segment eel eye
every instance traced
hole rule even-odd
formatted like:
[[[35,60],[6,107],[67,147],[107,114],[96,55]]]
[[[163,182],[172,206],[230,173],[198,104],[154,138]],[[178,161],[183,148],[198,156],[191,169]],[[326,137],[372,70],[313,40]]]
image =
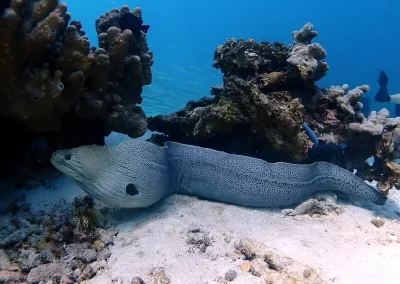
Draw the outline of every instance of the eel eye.
[[[135,196],[135,195],[139,194],[139,192],[134,184],[131,183],[127,185],[126,188],[126,193],[131,196]]]
[[[65,160],[67,160],[67,161],[71,159],[71,154],[66,154],[65,156]]]

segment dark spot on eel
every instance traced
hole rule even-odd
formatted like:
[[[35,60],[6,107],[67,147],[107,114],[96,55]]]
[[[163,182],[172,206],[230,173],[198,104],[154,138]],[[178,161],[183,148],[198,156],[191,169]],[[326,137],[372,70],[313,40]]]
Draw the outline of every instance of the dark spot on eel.
[[[139,194],[139,192],[134,184],[131,183],[127,185],[126,188],[126,193],[131,196],[135,196],[135,195]]]
[[[66,153],[65,158],[67,161],[71,159],[71,154],[67,154]]]

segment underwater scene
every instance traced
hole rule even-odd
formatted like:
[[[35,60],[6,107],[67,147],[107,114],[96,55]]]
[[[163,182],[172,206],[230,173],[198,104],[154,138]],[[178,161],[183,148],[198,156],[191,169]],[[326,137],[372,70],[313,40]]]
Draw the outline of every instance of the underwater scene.
[[[393,0],[318,1],[314,0],[212,0],[195,1],[173,0],[0,0],[0,181],[0,284],[66,284],[77,283],[100,284],[296,284],[400,284],[400,21],[400,2]]]

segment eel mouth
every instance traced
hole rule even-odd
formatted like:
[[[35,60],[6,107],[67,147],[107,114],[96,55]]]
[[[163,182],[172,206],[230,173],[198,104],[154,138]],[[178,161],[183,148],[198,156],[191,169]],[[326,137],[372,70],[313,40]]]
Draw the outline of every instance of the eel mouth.
[[[65,155],[68,154],[65,150],[60,150],[53,153],[50,160],[51,164],[58,170],[64,174],[78,181],[85,179],[85,176],[79,173],[73,165],[65,162]]]
[[[64,150],[60,150],[53,153],[50,161],[53,166],[62,173],[70,178],[84,190],[87,194],[96,196],[96,190],[93,189],[96,187],[91,179],[89,179],[84,175],[80,173],[76,166],[72,164],[66,163],[64,157],[69,153]]]

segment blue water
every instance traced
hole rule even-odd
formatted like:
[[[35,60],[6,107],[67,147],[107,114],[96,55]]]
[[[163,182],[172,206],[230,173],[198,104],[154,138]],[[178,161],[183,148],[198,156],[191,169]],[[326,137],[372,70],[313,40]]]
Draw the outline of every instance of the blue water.
[[[326,59],[330,67],[328,75],[317,84],[322,88],[346,83],[353,87],[362,84],[369,84],[371,89],[367,96],[373,98],[379,87],[377,81],[380,70],[384,70],[390,79],[388,87],[390,93],[400,93],[400,40],[399,36],[400,24],[400,1],[392,0],[328,0],[324,1],[310,0],[249,0],[245,1],[235,0],[207,0],[199,1],[177,0],[138,0],[134,1],[118,0],[65,0],[73,19],[81,20],[92,45],[98,46],[94,23],[96,18],[112,8],[119,8],[126,3],[131,8],[138,6],[142,8],[144,22],[151,25],[148,35],[149,48],[154,52],[153,83],[144,89],[142,106],[147,115],[165,114],[183,107],[187,101],[210,95],[210,86],[221,83],[221,73],[212,67],[214,49],[229,37],[240,38],[252,38],[256,40],[281,41],[289,45],[292,41],[291,32],[302,27],[307,21],[312,22],[319,35],[314,41],[320,43],[327,51],[328,55]],[[389,103],[373,103],[372,109],[388,108],[394,116],[394,105]]]

